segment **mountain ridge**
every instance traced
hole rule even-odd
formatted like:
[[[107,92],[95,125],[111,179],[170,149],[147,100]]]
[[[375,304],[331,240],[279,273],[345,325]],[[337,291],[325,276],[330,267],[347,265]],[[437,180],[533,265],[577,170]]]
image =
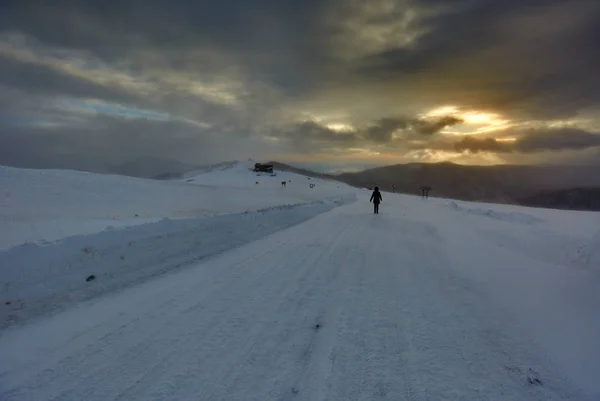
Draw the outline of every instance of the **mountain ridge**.
[[[379,186],[381,191],[420,195],[422,186],[426,185],[432,187],[431,196],[461,200],[574,210],[600,210],[600,197],[596,194],[600,185],[600,172],[598,166],[522,165],[502,165],[480,166],[462,165],[450,162],[430,163],[414,163],[398,164],[376,167],[357,172],[350,172],[334,174],[320,173],[278,162],[272,162],[276,168],[297,172],[304,175],[340,181],[354,187],[367,188]]]

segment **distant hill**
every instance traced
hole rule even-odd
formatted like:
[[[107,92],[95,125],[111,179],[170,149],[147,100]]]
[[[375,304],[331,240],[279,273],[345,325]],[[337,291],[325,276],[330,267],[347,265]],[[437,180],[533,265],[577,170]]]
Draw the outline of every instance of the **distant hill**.
[[[148,157],[144,157],[128,162],[112,166],[108,168],[109,173],[141,178],[162,179],[174,179],[179,178],[186,172],[201,168],[200,166],[185,163],[174,160]]]
[[[270,164],[273,164],[274,170],[287,171],[302,175],[309,177],[322,179],[333,180],[339,180],[335,175],[323,173],[316,172],[303,168],[295,167],[288,164],[283,163],[274,161],[271,161]]]
[[[395,184],[395,192],[419,195],[421,186],[426,185],[432,187],[431,196],[465,200],[561,208],[566,209],[578,208],[584,210],[597,210],[596,188],[600,188],[600,167],[596,166],[515,165],[471,166],[445,163],[420,163],[402,164],[380,167],[357,172],[337,174],[332,177],[353,186],[371,188],[377,185],[384,191],[392,191]]]
[[[513,165],[477,166],[461,165],[447,162],[441,163],[418,163],[400,164],[374,168],[358,172],[349,172],[337,174],[321,173],[275,161],[271,161],[276,171],[287,171],[313,178],[340,181],[355,187],[364,188],[371,188],[377,185],[383,191],[391,192],[395,184],[394,192],[419,195],[421,186],[426,185],[432,188],[430,196],[472,201],[512,204],[528,206],[584,210],[599,210],[600,166]],[[201,172],[231,168],[238,162],[226,162],[209,165],[194,165],[166,159],[142,158],[134,161],[111,167],[110,173],[146,178],[163,179],[174,179]]]
[[[421,186],[426,185],[432,188],[431,192],[433,196],[467,200],[491,201],[510,204],[513,200],[511,194],[490,169],[476,168],[449,163],[431,164],[418,164],[414,163],[381,167],[354,173],[344,173],[337,175],[337,179],[354,186],[371,188],[376,185],[383,191],[392,191],[392,185],[395,185],[395,192],[411,194],[420,194]]]
[[[221,162],[212,164],[195,166],[192,170],[189,170],[181,174],[176,178],[186,178],[193,177],[199,174],[207,173],[215,171],[221,171],[231,169],[238,165],[240,161],[227,161],[225,162]]]
[[[527,206],[560,209],[596,211],[600,211],[600,187],[596,188],[578,188],[550,191],[543,191],[531,196],[519,200],[519,204]]]

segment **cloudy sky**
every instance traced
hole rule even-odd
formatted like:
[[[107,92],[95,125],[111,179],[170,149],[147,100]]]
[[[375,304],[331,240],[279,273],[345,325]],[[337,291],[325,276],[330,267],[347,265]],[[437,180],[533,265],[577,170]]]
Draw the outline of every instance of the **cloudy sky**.
[[[30,167],[64,167],[96,170],[142,158],[163,158],[198,164],[237,159],[274,159],[335,169],[419,161],[427,162],[450,161],[467,164],[525,163],[585,163],[600,160],[600,1],[594,0],[193,0],[80,0],[76,1],[0,0],[0,164]]]

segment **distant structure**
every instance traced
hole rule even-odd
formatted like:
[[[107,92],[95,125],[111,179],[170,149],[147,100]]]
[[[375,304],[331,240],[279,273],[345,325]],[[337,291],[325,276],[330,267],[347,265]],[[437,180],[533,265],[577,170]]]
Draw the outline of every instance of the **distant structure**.
[[[272,173],[273,173],[273,165],[271,164],[267,164],[255,163],[255,165],[253,171],[257,172]]]
[[[427,199],[429,194],[429,192],[431,189],[431,187],[427,186],[422,186],[421,188],[422,194],[422,198]]]

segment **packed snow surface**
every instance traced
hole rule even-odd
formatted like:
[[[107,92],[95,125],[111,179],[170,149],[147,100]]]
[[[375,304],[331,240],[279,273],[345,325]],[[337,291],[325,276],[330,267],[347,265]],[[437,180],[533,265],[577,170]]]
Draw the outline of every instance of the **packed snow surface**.
[[[316,183],[324,190],[314,199],[306,177],[294,176],[284,189],[280,172],[269,187],[255,174],[247,184],[239,167],[203,172],[166,185],[193,191],[213,186],[220,199],[230,199],[233,213],[158,222],[64,239],[53,244],[17,246],[0,254],[0,286],[6,299],[0,341],[0,400],[536,400],[600,400],[600,214],[471,203],[384,193],[380,215],[373,215],[368,191],[351,189],[336,183]],[[301,180],[292,199],[280,194]],[[107,190],[101,194],[108,203],[122,195]],[[255,199],[258,210],[243,211],[250,199]],[[153,201],[139,195],[140,211]],[[259,205],[259,200],[270,197],[272,204]],[[199,199],[205,207],[221,207]],[[81,215],[88,219],[93,208]]]

